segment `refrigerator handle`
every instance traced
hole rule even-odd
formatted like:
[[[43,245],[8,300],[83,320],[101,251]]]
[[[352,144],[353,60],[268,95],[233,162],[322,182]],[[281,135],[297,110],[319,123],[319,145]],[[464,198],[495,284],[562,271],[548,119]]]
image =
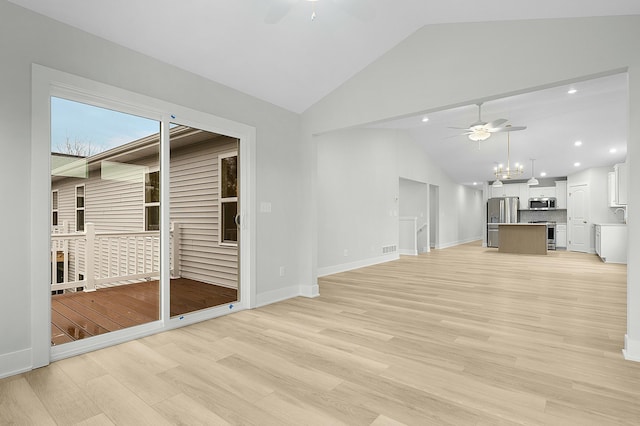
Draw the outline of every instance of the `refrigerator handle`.
[[[506,200],[502,199],[500,201],[500,210],[499,208],[500,214],[499,221],[500,223],[504,223],[505,222],[504,218],[505,212],[505,201]]]

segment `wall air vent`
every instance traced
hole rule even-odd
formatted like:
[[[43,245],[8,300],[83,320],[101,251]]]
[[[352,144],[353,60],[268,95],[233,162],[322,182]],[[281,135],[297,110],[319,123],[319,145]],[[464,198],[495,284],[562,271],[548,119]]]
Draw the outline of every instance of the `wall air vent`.
[[[385,254],[392,253],[397,251],[397,246],[395,245],[390,245],[388,246],[383,246],[382,249],[382,253]]]

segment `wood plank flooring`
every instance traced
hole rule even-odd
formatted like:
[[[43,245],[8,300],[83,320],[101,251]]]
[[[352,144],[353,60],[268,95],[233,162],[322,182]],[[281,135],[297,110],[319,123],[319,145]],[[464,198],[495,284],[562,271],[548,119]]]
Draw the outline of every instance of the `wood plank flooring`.
[[[315,299],[297,298],[189,326],[53,363],[47,367],[0,381],[0,424],[94,424],[403,425],[640,425],[640,364],[623,360],[621,352],[625,330],[626,266],[601,263],[595,255],[555,251],[546,256],[502,254],[473,243],[319,279],[321,296]]]
[[[79,292],[52,296],[52,311],[51,340],[53,346],[121,329],[154,321],[159,319],[159,281],[151,281],[100,289],[95,292]],[[171,279],[170,288],[170,314],[174,316],[237,301],[237,290],[183,278]]]

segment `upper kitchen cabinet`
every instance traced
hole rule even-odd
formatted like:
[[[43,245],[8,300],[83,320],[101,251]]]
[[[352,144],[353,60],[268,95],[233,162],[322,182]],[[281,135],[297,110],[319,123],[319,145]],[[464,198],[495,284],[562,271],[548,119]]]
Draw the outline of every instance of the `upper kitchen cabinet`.
[[[627,205],[627,167],[626,163],[622,163],[614,165],[614,172],[608,176],[609,180],[609,206],[614,207]]]
[[[616,183],[615,172],[608,172],[608,187],[607,185],[608,193],[608,207],[620,207],[617,203],[616,187]]]
[[[552,187],[529,187],[529,198],[549,198],[556,197],[556,186]],[[565,200],[565,206],[566,204],[566,198]]]
[[[567,209],[567,181],[556,181],[555,184],[556,185],[555,190],[555,196],[557,200],[556,205],[556,209]]]
[[[504,186],[497,188],[490,186],[491,197],[520,197],[520,184],[502,184]]]

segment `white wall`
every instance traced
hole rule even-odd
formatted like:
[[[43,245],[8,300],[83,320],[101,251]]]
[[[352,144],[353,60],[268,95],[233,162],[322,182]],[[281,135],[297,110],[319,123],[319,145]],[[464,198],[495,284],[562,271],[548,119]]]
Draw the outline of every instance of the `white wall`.
[[[411,240],[416,239],[418,253],[427,252],[429,245],[429,184],[422,182],[400,178],[399,185],[399,213],[400,217],[412,217],[416,218],[416,229],[419,229],[416,236],[412,235]],[[401,244],[402,242],[402,234],[401,236]]]
[[[314,151],[312,135],[418,113],[423,113],[548,87],[626,69],[629,76],[629,131],[627,162],[630,171],[629,182],[640,182],[640,167],[633,166],[640,161],[640,121],[634,118],[640,116],[640,16],[517,21],[462,24],[448,24],[427,26],[417,31],[316,104],[303,113],[303,135],[310,146],[308,153],[313,160]],[[626,357],[640,360],[640,210],[634,207],[640,198],[640,186],[635,186],[630,190],[628,230],[629,234],[628,295]],[[508,54],[508,60],[496,60],[495,55],[469,55],[470,51],[488,49],[500,45],[500,51]],[[441,200],[445,199],[446,189],[441,188]],[[311,195],[314,190],[313,177],[310,183]]]
[[[443,248],[448,247],[482,238],[483,209],[482,198],[482,191],[460,185],[456,183],[433,161],[426,154],[423,148],[406,132],[398,132],[396,143],[398,150],[398,172],[400,177],[439,186],[438,219],[438,243],[435,248]]]
[[[398,185],[397,156],[394,141],[395,131],[367,129],[331,133],[318,138],[318,267],[321,275],[373,263],[383,257],[387,260],[396,257],[398,252],[383,256],[382,246],[398,245]]]
[[[318,273],[323,275],[392,259],[398,256],[385,256],[382,251],[383,246],[399,244],[398,219],[400,215],[399,178],[440,185],[440,209],[439,213],[440,247],[446,247],[482,238],[482,193],[454,183],[428,158],[426,154],[406,132],[380,129],[352,129],[334,132],[317,137]]]
[[[256,202],[267,201],[272,204],[272,213],[259,213],[256,219],[257,245],[256,267],[258,303],[294,295],[313,288],[309,277],[298,265],[308,264],[308,255],[299,248],[308,245],[308,235],[301,231],[309,226],[304,215],[304,197],[308,190],[304,186],[306,170],[303,166],[299,116],[231,89],[23,9],[4,0],[0,0],[0,50],[2,57],[0,64],[0,147],[2,151],[0,158],[0,198],[5,208],[0,209],[0,223],[4,224],[2,242],[11,241],[11,245],[0,244],[0,292],[0,376],[30,367],[31,321],[40,314],[31,312],[30,271],[38,265],[29,265],[30,235],[29,219],[31,214],[50,214],[29,209],[31,147],[31,64],[35,63],[256,127],[257,134]],[[279,274],[279,266],[285,266],[287,272],[283,278]]]

